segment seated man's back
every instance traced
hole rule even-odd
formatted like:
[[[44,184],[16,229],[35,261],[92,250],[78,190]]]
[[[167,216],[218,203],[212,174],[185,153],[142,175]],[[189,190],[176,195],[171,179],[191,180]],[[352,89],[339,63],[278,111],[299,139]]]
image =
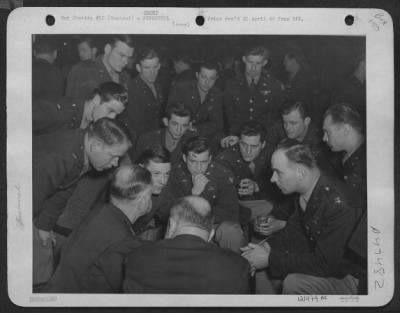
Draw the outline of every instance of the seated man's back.
[[[246,260],[233,252],[216,246],[208,241],[212,238],[214,232],[212,228],[213,220],[210,204],[202,197],[190,196],[178,200],[172,208],[165,240],[150,243],[135,249],[128,255],[126,266],[126,274],[123,286],[124,292],[129,293],[215,294],[240,294],[249,293],[249,265]]]

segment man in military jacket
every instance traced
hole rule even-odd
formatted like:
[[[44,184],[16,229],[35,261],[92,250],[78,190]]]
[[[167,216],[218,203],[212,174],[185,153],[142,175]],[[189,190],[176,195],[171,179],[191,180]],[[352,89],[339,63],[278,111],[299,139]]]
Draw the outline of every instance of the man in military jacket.
[[[67,79],[66,90],[66,95],[73,98],[87,99],[93,89],[102,83],[111,81],[123,85],[127,90],[130,78],[128,73],[124,71],[133,55],[134,51],[133,43],[131,37],[126,35],[117,35],[110,37],[104,48],[104,55],[100,56],[94,61],[89,60],[78,63],[70,71]]]
[[[75,100],[69,97],[60,97],[48,99],[41,99],[33,100],[32,108],[33,128],[34,135],[38,135],[64,129],[85,128],[92,122],[104,117],[114,119],[117,115],[121,114],[125,107],[127,100],[127,92],[122,85],[112,82],[107,82],[101,84],[92,91],[92,93],[87,100],[79,99]]]
[[[245,65],[245,71],[244,75],[238,76],[227,82],[224,94],[224,107],[228,122],[229,134],[236,134],[243,122],[250,120],[256,120],[263,124],[266,129],[273,121],[278,120],[280,111],[284,98],[282,83],[271,74],[263,71],[263,67],[268,63],[268,51],[263,47],[256,47],[247,51],[242,58]]]
[[[90,125],[87,130],[76,129],[35,137],[33,145],[34,150],[33,157],[33,219],[34,223],[33,232],[33,284],[41,284],[46,282],[52,271],[52,252],[51,243],[54,239],[53,229],[76,185],[83,175],[91,170],[102,171],[117,166],[120,157],[124,156],[131,144],[129,136],[120,123],[104,118]]]
[[[131,82],[128,89],[128,104],[126,122],[130,130],[135,134],[137,138],[143,134],[150,131],[157,130],[161,127],[161,120],[163,113],[162,106],[163,100],[162,89],[156,80],[157,78],[160,67],[160,59],[156,51],[152,49],[145,49],[138,55],[138,61],[136,68],[139,73]]]
[[[357,224],[349,243],[349,247],[355,254],[363,271],[361,275],[362,281],[360,288],[360,292],[367,292],[367,286],[366,280],[367,276],[367,268],[366,264],[367,254],[367,180],[366,173],[367,169],[366,162],[366,150],[364,128],[361,115],[356,111],[347,105],[339,104],[331,107],[326,111],[323,122],[324,140],[333,151],[342,152],[341,157],[336,164],[337,173],[339,178],[343,180],[349,190],[351,203],[357,214]]]
[[[217,134],[223,131],[223,114],[222,109],[223,96],[221,91],[214,86],[218,76],[218,71],[217,64],[209,62],[201,63],[199,70],[196,74],[196,80],[185,83],[180,83],[173,86],[168,99],[168,104],[174,103],[178,101],[183,101],[185,105],[189,106],[192,112],[192,124],[200,136],[205,136],[211,140]]]
[[[174,200],[184,196],[193,195],[200,196],[209,201],[212,207],[216,225],[216,241],[222,247],[238,252],[240,247],[244,245],[244,238],[243,233],[239,224],[239,207],[237,195],[234,184],[234,178],[229,170],[217,163],[211,161],[210,148],[207,138],[197,136],[188,140],[183,147],[183,161],[177,164],[172,168],[170,177],[166,186],[160,194],[162,206],[157,214],[160,219],[166,222],[168,218],[171,207]]]
[[[191,118],[192,114],[190,108],[183,102],[175,102],[168,106],[165,117],[163,118],[163,122],[166,127],[159,130],[144,133],[138,140],[136,146],[135,154],[132,160],[136,161],[143,151],[147,148],[154,145],[160,145],[166,148],[170,153],[171,164],[176,164],[182,160],[182,146],[188,139],[196,135],[195,131],[191,129],[192,125]]]
[[[340,181],[326,175],[320,171],[309,148],[294,141],[289,140],[279,145],[273,154],[271,161],[273,172],[272,180],[286,194],[297,193],[294,203],[295,210],[284,229],[276,233],[266,242],[262,244],[251,244],[243,250],[243,256],[247,258],[254,269],[268,269],[257,274],[259,281],[263,278],[283,280],[283,294],[357,294],[358,279],[352,275],[352,266],[345,257],[346,247],[355,223],[355,210],[349,206],[344,185]],[[256,291],[262,293],[273,291],[264,289],[259,284]]]
[[[260,199],[267,199],[267,177],[269,173],[270,165],[270,149],[266,146],[265,137],[266,133],[264,127],[259,123],[255,121],[250,121],[243,124],[240,130],[240,142],[220,152],[215,161],[230,169],[235,176],[235,184],[239,196],[241,200]]]

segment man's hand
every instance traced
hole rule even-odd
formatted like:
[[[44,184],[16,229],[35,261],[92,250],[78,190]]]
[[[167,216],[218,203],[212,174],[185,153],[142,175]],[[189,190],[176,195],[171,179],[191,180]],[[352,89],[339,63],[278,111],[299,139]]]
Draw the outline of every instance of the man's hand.
[[[232,136],[230,136],[224,137],[220,142],[221,147],[223,148],[227,148],[239,142],[239,137],[230,135]]]
[[[258,233],[265,236],[268,236],[275,232],[276,232],[282,229],[286,226],[287,222],[283,220],[276,219],[273,217],[269,217],[268,222],[265,222],[258,225],[257,224],[254,226],[254,230]]]
[[[201,194],[204,191],[205,187],[209,181],[207,177],[203,174],[197,174],[197,175],[192,177],[193,186],[192,191],[192,195],[196,195],[197,196]]]
[[[240,196],[251,195],[252,195],[260,190],[256,182],[250,179],[245,178],[247,179],[242,179],[239,185],[238,193]]]
[[[39,236],[41,239],[43,247],[44,246],[46,246],[52,242],[55,244],[55,236],[53,232],[52,231],[48,231],[40,230],[39,228]]]
[[[257,244],[249,243],[247,247],[241,248],[242,253],[242,257],[246,258],[248,261],[251,267],[252,275],[254,275],[255,270],[258,270],[263,269],[268,267],[269,263],[269,257],[271,249],[268,243],[266,242],[265,242],[261,245]]]

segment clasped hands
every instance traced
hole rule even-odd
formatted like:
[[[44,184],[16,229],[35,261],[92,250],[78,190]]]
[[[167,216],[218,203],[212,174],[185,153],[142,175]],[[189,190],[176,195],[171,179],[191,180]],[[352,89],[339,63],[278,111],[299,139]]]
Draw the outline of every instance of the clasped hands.
[[[250,243],[245,247],[240,248],[242,252],[242,257],[246,258],[250,265],[251,269],[251,276],[254,276],[256,270],[267,268],[269,264],[269,257],[271,249],[270,245],[266,241],[258,244]]]

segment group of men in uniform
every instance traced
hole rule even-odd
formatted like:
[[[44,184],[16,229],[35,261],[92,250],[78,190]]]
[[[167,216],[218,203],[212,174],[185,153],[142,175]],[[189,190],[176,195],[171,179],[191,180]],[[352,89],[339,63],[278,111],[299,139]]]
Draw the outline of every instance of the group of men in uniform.
[[[41,292],[116,293],[245,293],[354,294],[366,291],[366,161],[364,116],[350,105],[335,103],[324,113],[322,127],[312,120],[306,95],[296,99],[296,90],[297,56],[289,53],[285,54],[285,65],[290,71],[291,90],[265,69],[269,61],[268,50],[262,46],[252,47],[243,53],[244,72],[226,81],[223,91],[217,87],[219,67],[212,62],[203,62],[193,74],[172,81],[167,95],[157,79],[161,66],[160,57],[155,49],[143,48],[135,59],[137,75],[131,79],[125,70],[135,52],[134,42],[130,36],[115,35],[108,40],[100,57],[79,62],[71,68],[66,81],[65,96],[33,88],[33,289]],[[249,229],[251,213],[244,200],[266,200],[273,203],[272,216],[253,230],[266,239],[256,244]],[[52,55],[51,45],[41,42],[35,42],[35,55]],[[249,282],[255,278],[255,289]]]

